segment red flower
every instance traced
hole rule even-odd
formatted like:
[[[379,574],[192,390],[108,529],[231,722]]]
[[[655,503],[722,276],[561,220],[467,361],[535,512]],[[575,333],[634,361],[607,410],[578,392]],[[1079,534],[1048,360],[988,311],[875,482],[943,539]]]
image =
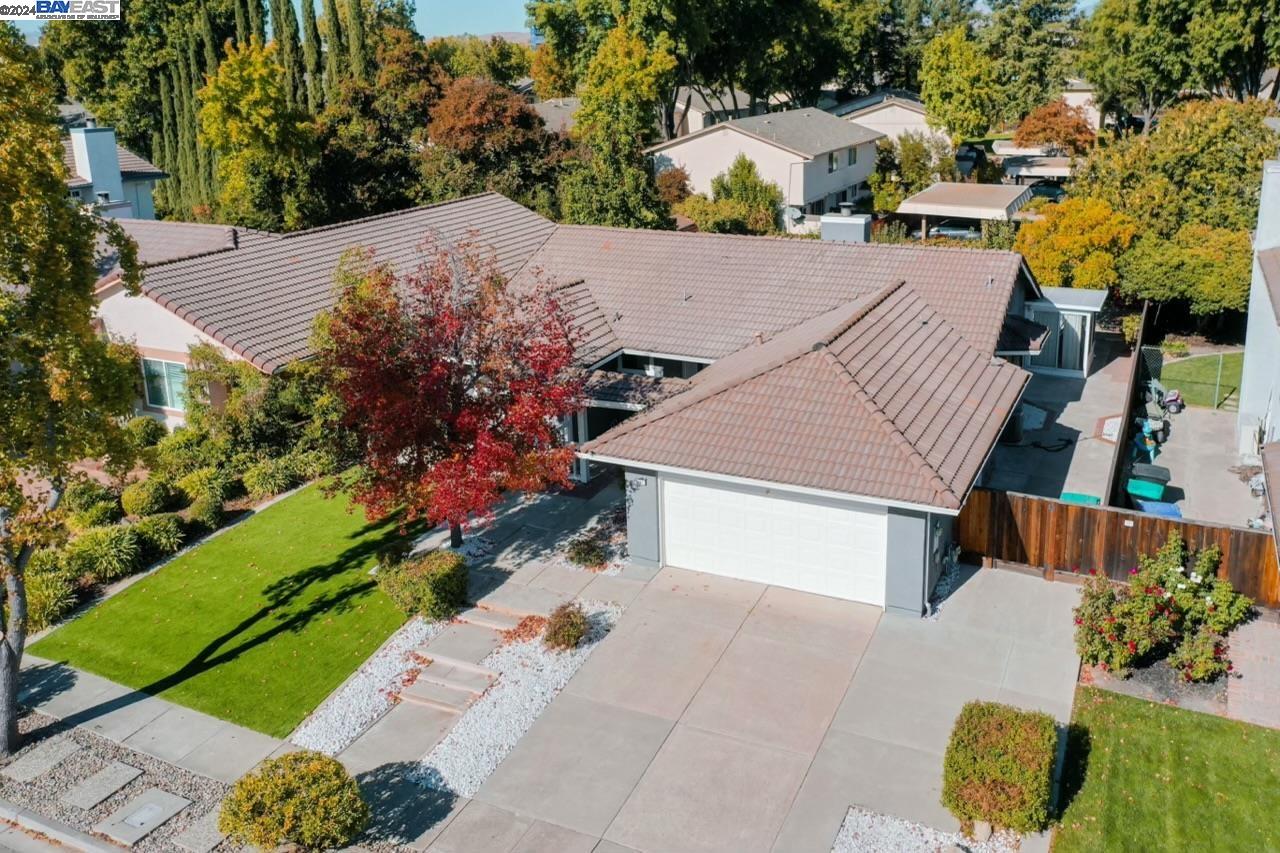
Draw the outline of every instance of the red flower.
[[[1136,654],[1136,643],[1133,641],[1129,641],[1127,644],[1128,651],[1132,654]]]
[[[1081,618],[1077,617],[1076,617],[1074,621],[1075,625],[1081,625],[1083,620]]]
[[[1233,664],[1229,663],[1228,663],[1226,667],[1227,672],[1233,671]]]
[[[1137,575],[1139,570],[1135,567],[1130,569],[1129,572],[1130,575]]]
[[[1118,637],[1114,634],[1108,634],[1107,639],[1112,642],[1116,642]]]

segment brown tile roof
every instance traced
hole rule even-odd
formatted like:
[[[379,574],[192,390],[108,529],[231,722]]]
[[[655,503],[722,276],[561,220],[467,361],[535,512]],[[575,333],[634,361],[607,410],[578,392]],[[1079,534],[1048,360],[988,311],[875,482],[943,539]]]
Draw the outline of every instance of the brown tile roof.
[[[1257,255],[1259,264],[1277,323],[1280,324],[1280,246],[1259,251]]]
[[[1011,314],[1006,316],[996,346],[996,353],[1008,354],[1039,353],[1049,334],[1047,327],[1030,319]]]
[[[144,267],[236,248],[239,242],[238,229],[230,226],[166,221],[119,218],[114,220],[134,240],[138,250],[138,260]],[[99,234],[98,243],[100,280],[98,286],[109,284],[119,271],[118,255]]]
[[[826,312],[755,346],[750,346],[707,367],[693,378],[689,389],[622,423],[584,446],[584,451],[601,456],[950,509],[961,505],[1029,378],[1027,373],[976,348],[912,286],[897,281]]]
[[[664,398],[683,391],[689,387],[689,380],[672,377],[651,377],[646,375],[621,373],[613,371],[593,370],[588,373],[584,385],[584,397],[591,402],[614,403],[647,408]]]
[[[562,282],[582,282],[588,288],[621,346],[636,350],[711,359],[723,358],[752,342],[758,334],[770,336],[891,283],[905,280],[942,313],[977,351],[994,353],[1014,288],[1025,273],[1021,257],[1011,252],[901,245],[836,243],[814,240],[668,232],[582,226],[559,226],[531,259],[527,270],[540,269]]]
[[[515,273],[554,229],[552,222],[494,192],[447,202],[304,231],[258,239],[240,248],[154,266],[144,272],[143,292],[268,373],[310,353],[309,338],[315,316],[333,304],[334,272],[345,251],[359,247],[373,249],[375,260],[405,269],[418,262],[423,241],[431,237],[446,241],[472,240],[492,252],[501,271],[509,276]]]
[[[140,156],[117,144],[117,155],[122,178],[126,180],[167,177],[166,173]],[[63,136],[62,141],[63,148],[62,160],[67,172],[66,185],[72,189],[90,184],[89,180],[77,174],[73,146],[70,138]]]

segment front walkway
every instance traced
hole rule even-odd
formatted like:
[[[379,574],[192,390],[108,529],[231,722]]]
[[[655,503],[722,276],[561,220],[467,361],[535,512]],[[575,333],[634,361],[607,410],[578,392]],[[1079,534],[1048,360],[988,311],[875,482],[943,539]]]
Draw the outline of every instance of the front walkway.
[[[1258,618],[1236,629],[1229,637],[1230,653],[1237,677],[1229,679],[1227,685],[1227,717],[1280,730],[1280,621],[1271,613],[1268,617]]]
[[[962,703],[983,697],[1047,711],[1067,722],[1078,668],[1071,640],[1071,610],[1078,593],[1075,587],[996,570],[977,573],[947,601],[938,622],[886,616],[866,605],[666,568],[639,592],[621,621],[471,800],[419,793],[387,801],[397,821],[415,817],[413,848],[437,851],[828,851],[849,806],[858,805],[951,831],[958,825],[939,803],[945,742]],[[404,773],[392,764],[365,777],[385,781]]]

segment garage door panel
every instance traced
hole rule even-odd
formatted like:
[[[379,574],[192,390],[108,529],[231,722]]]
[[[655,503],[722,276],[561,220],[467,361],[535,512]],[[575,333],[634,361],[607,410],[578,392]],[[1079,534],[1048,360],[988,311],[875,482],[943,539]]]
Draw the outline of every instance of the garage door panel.
[[[665,560],[674,566],[883,605],[887,523],[884,508],[854,504],[833,505],[775,492],[728,487],[675,479],[662,480]]]

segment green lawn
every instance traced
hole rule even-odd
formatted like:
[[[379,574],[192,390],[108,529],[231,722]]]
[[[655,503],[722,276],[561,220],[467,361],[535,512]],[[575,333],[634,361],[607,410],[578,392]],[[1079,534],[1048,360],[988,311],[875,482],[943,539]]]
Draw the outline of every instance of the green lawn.
[[[1055,853],[1086,851],[1236,851],[1243,853],[1280,849],[1280,731],[1139,700],[1088,687],[1077,692],[1074,715],[1076,730],[1068,760],[1066,796],[1071,798],[1053,847]],[[1078,732],[1087,732],[1088,749],[1075,749],[1082,739]]]
[[[146,692],[274,736],[284,737],[403,622],[403,616],[375,586],[368,573],[378,549],[398,535],[395,522],[368,525],[360,509],[348,514],[346,497],[326,498],[314,484],[222,533],[32,646],[34,655],[62,661]]]
[[[1234,396],[1238,397],[1243,363],[1243,352],[1229,352],[1222,356],[1221,384],[1217,386],[1219,359],[1218,355],[1197,356],[1173,361],[1166,360],[1162,370],[1161,383],[1168,389],[1179,389],[1189,405],[1211,407],[1215,405],[1214,395],[1217,388],[1219,406],[1224,401]]]

